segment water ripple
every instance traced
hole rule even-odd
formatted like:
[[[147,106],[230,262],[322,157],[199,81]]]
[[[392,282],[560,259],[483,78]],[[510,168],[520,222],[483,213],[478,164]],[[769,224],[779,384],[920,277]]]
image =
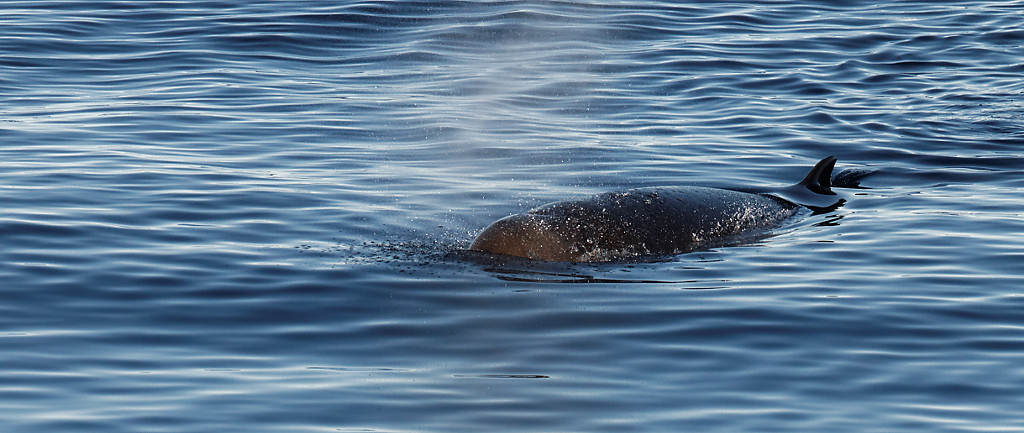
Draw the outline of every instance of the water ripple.
[[[1022,250],[1021,174],[1024,125],[1021,1],[772,3],[586,2],[556,1],[158,2],[6,1],[0,19],[0,299],[0,406],[4,431],[630,431],[995,431],[1021,426]],[[629,263],[561,264],[493,260],[464,252],[476,232],[495,219],[553,201],[621,188],[687,184],[772,187],[797,182],[815,160],[837,154],[840,167],[874,171],[840,208],[816,216],[807,211],[759,242]]]

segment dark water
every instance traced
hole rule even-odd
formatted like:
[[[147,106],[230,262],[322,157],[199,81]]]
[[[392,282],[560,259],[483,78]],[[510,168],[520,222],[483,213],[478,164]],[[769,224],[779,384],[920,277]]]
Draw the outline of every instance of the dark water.
[[[1024,1],[687,3],[636,1],[580,2],[4,1],[0,13],[0,430],[34,432],[251,432],[712,431],[949,432],[1022,431],[1024,422]],[[627,187],[688,184],[783,185],[798,181],[814,162],[834,153],[841,167],[879,170],[834,213],[799,216],[759,242],[640,262],[585,265],[485,262],[458,253],[490,221],[546,202]]]

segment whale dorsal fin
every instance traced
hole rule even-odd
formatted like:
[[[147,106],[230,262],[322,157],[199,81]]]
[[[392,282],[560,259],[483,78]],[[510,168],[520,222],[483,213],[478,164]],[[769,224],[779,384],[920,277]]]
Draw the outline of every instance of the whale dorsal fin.
[[[833,156],[828,156],[817,163],[806,176],[798,185],[803,186],[812,191],[819,194],[830,195],[834,195],[831,189],[831,177],[833,169],[838,159]]]

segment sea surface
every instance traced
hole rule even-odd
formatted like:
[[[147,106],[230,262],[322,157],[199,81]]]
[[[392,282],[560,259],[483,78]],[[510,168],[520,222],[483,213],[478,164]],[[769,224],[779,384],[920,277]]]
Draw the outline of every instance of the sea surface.
[[[665,1],[77,1],[14,0],[0,6],[0,432],[1024,432],[1024,1],[669,2]],[[758,241],[677,255],[585,264],[495,260],[464,251],[490,221],[553,201],[631,187],[686,185],[782,187],[799,181],[814,163],[830,154],[839,157],[838,169],[874,170],[838,209],[825,213],[802,212]]]

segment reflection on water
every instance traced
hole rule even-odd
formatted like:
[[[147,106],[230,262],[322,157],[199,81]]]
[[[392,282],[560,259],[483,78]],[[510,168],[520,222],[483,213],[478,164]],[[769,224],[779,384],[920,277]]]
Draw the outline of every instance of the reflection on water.
[[[507,281],[539,283],[652,283],[659,284],[682,283],[691,283],[696,281],[679,281],[637,280],[598,278],[593,275],[578,273],[568,273],[546,272],[526,269],[502,268],[486,268],[484,271],[494,273],[497,278]]]

